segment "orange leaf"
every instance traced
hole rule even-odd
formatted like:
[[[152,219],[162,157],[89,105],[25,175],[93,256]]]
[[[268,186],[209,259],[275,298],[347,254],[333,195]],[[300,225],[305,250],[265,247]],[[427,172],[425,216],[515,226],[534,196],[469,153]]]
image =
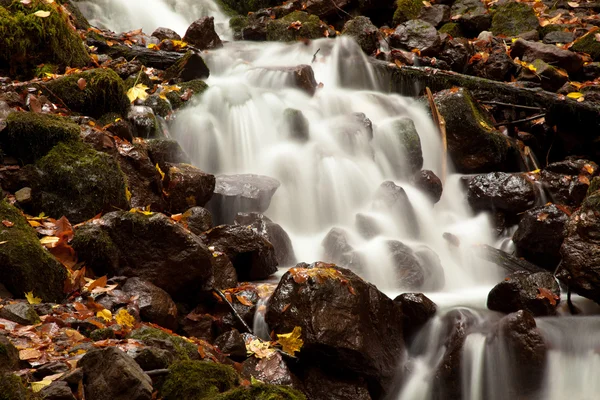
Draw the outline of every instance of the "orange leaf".
[[[84,90],[87,84],[86,80],[83,78],[79,78],[77,82],[77,84],[80,90]]]
[[[240,295],[236,295],[236,299],[243,305],[250,307],[252,307],[254,304],[246,298]]]
[[[14,226],[14,223],[10,221],[6,220],[4,220],[3,219],[2,224],[7,227],[11,227]]]
[[[19,358],[22,360],[32,360],[40,358],[42,354],[39,350],[33,349],[25,349],[19,351]]]
[[[560,298],[560,297],[556,295],[551,291],[545,288],[538,288],[539,293],[537,296],[538,299],[547,299],[550,304],[550,305],[555,306]]]
[[[97,287],[102,287],[106,286],[107,282],[107,276],[103,276],[95,280],[88,285],[90,286],[87,286],[87,290],[90,291]]]

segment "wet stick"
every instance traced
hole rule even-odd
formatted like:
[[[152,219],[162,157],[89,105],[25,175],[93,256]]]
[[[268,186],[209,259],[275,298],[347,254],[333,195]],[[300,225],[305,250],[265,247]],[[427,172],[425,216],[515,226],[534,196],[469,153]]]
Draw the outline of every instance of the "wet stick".
[[[444,185],[445,181],[447,171],[447,147],[446,128],[446,124],[444,119],[440,112],[435,104],[431,90],[426,86],[426,93],[431,110],[434,122],[437,126],[441,137],[442,143],[442,166],[441,175],[440,179]]]

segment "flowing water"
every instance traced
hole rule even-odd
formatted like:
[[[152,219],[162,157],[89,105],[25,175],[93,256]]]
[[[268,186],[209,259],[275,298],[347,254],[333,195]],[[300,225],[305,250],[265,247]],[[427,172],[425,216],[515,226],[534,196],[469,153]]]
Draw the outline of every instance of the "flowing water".
[[[396,121],[410,118],[418,131],[423,151],[424,167],[440,175],[442,154],[439,136],[421,102],[386,92],[386,77],[378,73],[352,39],[341,38],[289,44],[273,43],[229,42],[223,48],[202,53],[212,73],[207,81],[210,87],[196,103],[179,112],[170,129],[199,168],[214,174],[253,173],[273,177],[281,182],[266,214],[290,234],[298,260],[309,262],[323,260],[322,239],[333,226],[348,231],[350,245],[360,253],[362,261],[359,273],[392,298],[406,290],[398,282],[397,273],[387,251],[386,240],[397,240],[413,248],[427,262],[441,261],[445,284],[436,291],[426,293],[438,306],[438,313],[408,346],[411,371],[399,384],[391,399],[406,400],[432,399],[435,374],[447,348],[448,320],[459,321],[466,329],[460,370],[462,399],[469,400],[514,398],[512,389],[519,378],[513,373],[515,360],[508,351],[502,336],[494,336],[490,328],[501,316],[485,308],[488,291],[503,278],[502,272],[473,255],[472,245],[489,244],[510,249],[510,240],[495,240],[489,220],[485,215],[473,215],[466,204],[459,174],[445,176],[443,198],[435,205],[409,181],[406,171],[406,152],[393,127]],[[543,392],[528,399],[593,399],[600,388],[594,378],[600,374],[599,339],[592,333],[600,328],[600,318],[589,316],[538,319],[539,328],[550,349],[546,365]],[[141,28],[148,32],[163,25],[182,33],[196,17],[213,15],[223,38],[231,37],[226,24],[227,19],[210,0],[201,0],[188,5],[182,0],[97,0],[79,3],[92,22],[117,31]],[[373,202],[375,191],[383,181],[393,181],[405,190],[415,213],[415,220],[408,226]],[[296,88],[288,68],[310,64],[319,85],[314,97]],[[298,141],[286,118],[288,108],[301,111],[308,121],[307,140]],[[357,212],[372,218],[381,234],[371,239],[362,238],[355,224]],[[364,113],[372,123],[372,137],[370,131],[355,113]],[[444,239],[445,232],[452,234],[459,246]],[[258,315],[256,323],[264,332],[269,332]],[[440,272],[427,279],[440,282]],[[582,308],[588,303],[577,299]]]

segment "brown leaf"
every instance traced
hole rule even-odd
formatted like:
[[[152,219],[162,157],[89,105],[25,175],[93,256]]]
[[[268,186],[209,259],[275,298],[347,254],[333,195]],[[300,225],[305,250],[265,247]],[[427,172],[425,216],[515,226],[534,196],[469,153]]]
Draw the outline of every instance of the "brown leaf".
[[[543,212],[539,214],[538,213],[537,220],[541,222],[542,222],[546,220],[550,214]]]
[[[291,23],[290,24],[287,29],[290,30],[292,29],[297,30],[301,29],[302,25],[302,23],[298,20]]]
[[[103,276],[95,280],[88,285],[90,286],[87,286],[87,290],[90,291],[97,287],[102,287],[106,286],[107,282],[107,276]]]
[[[558,300],[559,300],[559,296],[555,295],[553,292],[548,289],[544,288],[538,288],[539,293],[537,296],[538,299],[547,299],[550,304],[550,305],[554,306],[556,305]]]
[[[2,224],[7,227],[11,227],[14,226],[14,223],[10,221],[6,220],[4,220],[3,219]]]
[[[84,90],[87,84],[86,80],[83,78],[79,78],[77,82],[77,84],[80,90]]]
[[[243,296],[239,295],[236,295],[236,299],[243,305],[250,307],[252,307],[254,304],[249,300]]]

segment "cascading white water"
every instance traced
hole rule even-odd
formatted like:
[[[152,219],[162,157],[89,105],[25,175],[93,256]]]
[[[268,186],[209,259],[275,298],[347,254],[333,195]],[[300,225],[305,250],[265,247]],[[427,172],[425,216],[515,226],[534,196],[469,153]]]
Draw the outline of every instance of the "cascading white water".
[[[350,244],[366,260],[360,273],[392,298],[403,291],[394,276],[396,272],[386,250],[386,240],[395,239],[416,249],[432,249],[439,256],[445,275],[444,289],[427,295],[438,305],[438,315],[426,325],[409,346],[410,372],[403,377],[391,400],[425,400],[433,398],[435,374],[446,350],[445,343],[448,328],[443,318],[451,311],[474,328],[466,337],[462,352],[462,393],[465,400],[488,400],[491,386],[494,399],[508,398],[510,378],[505,370],[501,375],[508,378],[499,385],[488,386],[497,369],[511,369],[502,353],[504,344],[501,338],[491,347],[484,328],[500,316],[485,309],[487,293],[504,275],[470,252],[473,244],[494,244],[491,225],[485,215],[473,216],[465,201],[459,174],[446,176],[442,200],[435,205],[407,180],[404,148],[389,127],[396,120],[410,117],[418,131],[423,149],[424,167],[437,173],[441,171],[441,146],[436,130],[423,107],[414,100],[385,92],[386,82],[373,68],[358,46],[344,37],[289,44],[240,42],[226,43],[224,48],[202,53],[211,71],[208,89],[198,102],[178,112],[170,130],[201,169],[214,174],[255,173],[273,177],[281,181],[267,214],[289,233],[299,260],[309,262],[323,259],[322,239],[332,226],[348,230]],[[540,318],[538,324],[551,349],[542,399],[588,399],[600,389],[593,378],[599,373],[600,361],[595,351],[600,343],[590,333],[600,328],[600,318]],[[182,33],[193,20],[206,14],[214,16],[218,32],[228,38],[227,19],[211,0],[202,0],[194,3],[176,0],[96,0],[78,3],[93,23],[119,31],[143,28],[148,33],[160,25]],[[419,234],[372,204],[374,192],[387,179],[403,187],[413,207]],[[310,64],[320,85],[313,97],[296,88],[285,67],[295,67],[301,64]],[[308,139],[304,142],[294,140],[284,117],[287,109],[300,110],[308,121]],[[382,233],[369,240],[358,234],[354,223],[357,212],[371,217]],[[373,139],[362,123],[352,116],[363,112],[373,123]],[[447,232],[457,237],[460,245],[451,244],[442,236]],[[257,315],[257,324],[268,333],[263,320]]]

